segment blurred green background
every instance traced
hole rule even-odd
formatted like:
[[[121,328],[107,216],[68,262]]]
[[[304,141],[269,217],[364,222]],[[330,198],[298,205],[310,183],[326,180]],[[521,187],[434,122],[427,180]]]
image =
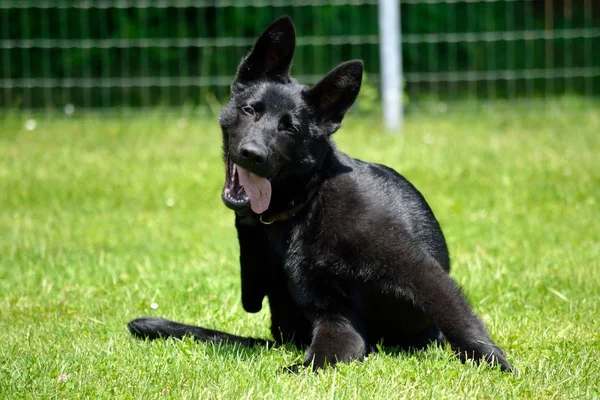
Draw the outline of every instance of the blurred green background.
[[[378,1],[374,0],[258,0],[193,1],[183,0],[14,1],[0,0],[0,107],[32,109],[39,108],[62,110],[64,106],[99,108],[154,106],[206,105],[226,99],[229,84],[241,57],[247,53],[257,35],[274,19],[285,14],[293,17],[299,37],[293,72],[303,83],[312,83],[338,63],[353,58],[364,58],[370,86],[374,89],[361,102],[377,102],[379,83]],[[600,4],[594,0],[407,0],[401,2],[403,62],[409,108],[430,100],[530,98],[572,94],[594,97],[600,95]]]

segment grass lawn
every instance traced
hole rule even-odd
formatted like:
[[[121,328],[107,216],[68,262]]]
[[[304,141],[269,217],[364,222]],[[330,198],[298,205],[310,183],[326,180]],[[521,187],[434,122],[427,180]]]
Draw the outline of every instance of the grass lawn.
[[[556,101],[547,109],[530,110],[501,104],[468,114],[450,113],[409,117],[403,136],[382,135],[377,123],[350,118],[335,136],[340,147],[357,158],[389,164],[410,179],[426,197],[444,228],[452,256],[454,275],[521,376],[503,374],[486,366],[462,365],[446,347],[408,354],[387,352],[370,355],[364,363],[354,363],[318,373],[284,374],[282,368],[302,360],[303,351],[290,346],[271,349],[198,344],[190,340],[145,342],[131,339],[125,323],[136,316],[153,315],[257,337],[269,337],[268,309],[252,316],[243,312],[239,294],[238,253],[232,213],[221,204],[220,193],[224,177],[220,153],[220,134],[216,119],[166,117],[158,113],[127,118],[39,119],[34,130],[26,130],[24,116],[6,116],[0,124],[0,398],[196,398],[200,399],[435,398],[600,398],[600,106],[568,106]]]

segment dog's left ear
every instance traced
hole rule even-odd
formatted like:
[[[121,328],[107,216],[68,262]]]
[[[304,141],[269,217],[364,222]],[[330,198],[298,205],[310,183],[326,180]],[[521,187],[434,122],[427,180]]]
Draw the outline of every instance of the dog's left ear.
[[[319,82],[305,93],[305,97],[308,103],[314,107],[318,117],[321,121],[334,123],[339,125],[345,114],[355,101],[359,93],[362,81],[363,69],[363,62],[359,60],[353,60],[341,64],[330,72]]]
[[[278,80],[285,83],[289,81],[289,73],[295,47],[295,28],[292,21],[287,15],[278,19],[268,26],[265,30],[259,37],[250,53],[241,61],[234,84],[245,84],[249,82],[263,78],[268,78]]]

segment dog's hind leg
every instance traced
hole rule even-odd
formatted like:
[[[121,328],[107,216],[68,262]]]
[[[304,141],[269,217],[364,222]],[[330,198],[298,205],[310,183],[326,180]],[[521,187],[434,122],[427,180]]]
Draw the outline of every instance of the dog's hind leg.
[[[448,341],[463,361],[467,359],[479,360],[483,359],[494,365],[499,364],[502,370],[513,371],[513,367],[507,360],[502,350],[490,338],[483,323],[471,308],[458,285],[438,263],[429,256],[424,256],[414,260],[411,266],[402,266],[395,279],[399,296],[411,298],[416,305],[421,307],[437,324]]]
[[[161,318],[146,317],[133,320],[128,323],[128,328],[132,335],[139,338],[144,339],[172,338],[181,339],[187,336],[192,337],[199,341],[206,342],[239,344],[246,346],[273,344],[266,340],[262,339],[243,337],[201,327],[183,324]]]

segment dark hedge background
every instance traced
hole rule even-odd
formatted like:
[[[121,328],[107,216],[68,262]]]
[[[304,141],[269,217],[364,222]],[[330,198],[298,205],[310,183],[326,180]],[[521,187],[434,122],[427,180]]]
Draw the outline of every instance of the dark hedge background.
[[[365,59],[367,69],[376,84],[379,67],[377,6],[373,4],[358,5],[271,7],[61,8],[32,7],[0,8],[0,80],[0,107],[51,107],[71,103],[93,107],[119,106],[201,104],[213,98],[221,101],[227,94],[227,84],[241,58],[249,49],[248,43],[277,16],[288,14],[294,18],[299,36],[314,43],[299,45],[293,72],[311,82],[341,61],[357,57]],[[442,3],[412,2],[402,4],[402,29],[405,40],[403,62],[408,79],[406,90],[410,99],[476,97],[492,98],[551,95],[572,92],[596,96],[600,94],[600,63],[600,8],[598,0],[457,2]],[[546,78],[473,78],[470,82],[446,78],[460,72],[562,70],[566,72]],[[517,33],[515,40],[482,39],[481,33]],[[323,43],[321,39],[331,37],[345,38],[341,44]],[[549,38],[526,36],[533,31],[546,32]],[[166,38],[172,39],[176,46],[152,43]],[[579,77],[577,71],[586,73],[588,78]],[[139,39],[150,39],[140,45]],[[189,43],[176,42],[188,38]]]

